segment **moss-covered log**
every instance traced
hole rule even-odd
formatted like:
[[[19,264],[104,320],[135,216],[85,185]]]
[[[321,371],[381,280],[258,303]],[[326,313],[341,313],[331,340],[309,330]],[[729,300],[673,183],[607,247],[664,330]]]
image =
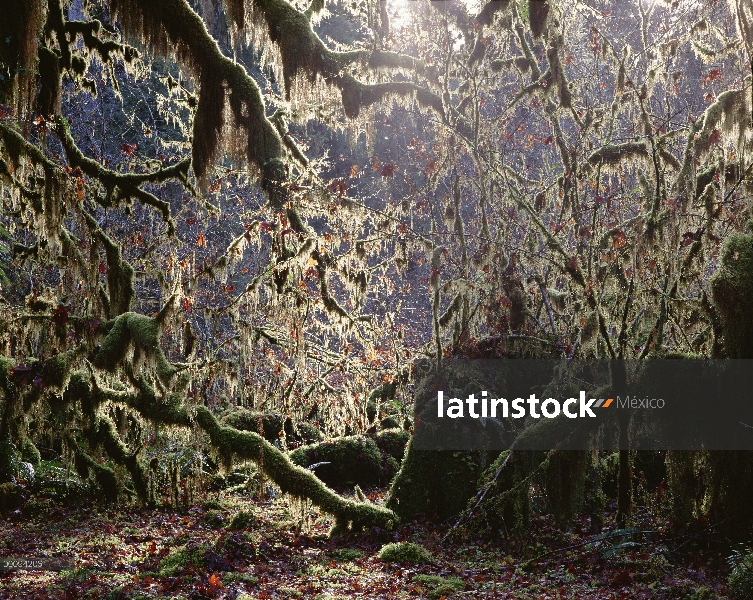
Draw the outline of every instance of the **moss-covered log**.
[[[319,479],[331,486],[364,485],[380,485],[389,482],[398,470],[398,462],[390,455],[382,452],[374,440],[365,436],[350,436],[334,439],[300,448],[291,453],[291,462],[305,468],[318,465],[313,471]]]
[[[301,467],[293,464],[285,454],[254,432],[242,432],[229,427],[220,425],[209,410],[201,406],[196,409],[196,421],[209,435],[213,445],[223,453],[236,455],[242,458],[262,462],[264,471],[283,492],[298,497],[307,498],[324,511],[335,516],[336,522],[333,533],[349,530],[358,531],[366,527],[377,526],[390,529],[398,521],[395,513],[386,508],[343,498],[329,489],[312,473]]]

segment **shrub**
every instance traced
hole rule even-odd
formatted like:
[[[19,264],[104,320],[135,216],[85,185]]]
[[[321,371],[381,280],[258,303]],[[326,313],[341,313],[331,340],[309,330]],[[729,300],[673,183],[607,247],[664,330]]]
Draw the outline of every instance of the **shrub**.
[[[254,523],[256,519],[253,514],[247,511],[243,510],[235,514],[231,521],[229,525],[229,529],[236,531],[246,529]]]
[[[428,593],[427,596],[430,600],[438,600],[444,597],[448,597],[455,593],[464,589],[465,585],[463,581],[456,577],[445,578],[433,575],[419,574],[413,580],[427,588]]]
[[[208,549],[204,544],[197,546],[181,546],[175,549],[162,559],[159,565],[158,574],[163,577],[175,576],[188,565],[193,565],[200,568],[206,567],[205,555]]]
[[[407,542],[389,543],[381,548],[379,558],[384,562],[407,563],[420,564],[432,562],[432,556],[427,550],[418,544]]]
[[[753,553],[748,547],[744,550],[739,550],[734,552],[729,561],[733,568],[731,573],[727,579],[727,584],[729,588],[731,597],[737,600],[750,599],[753,595]]]

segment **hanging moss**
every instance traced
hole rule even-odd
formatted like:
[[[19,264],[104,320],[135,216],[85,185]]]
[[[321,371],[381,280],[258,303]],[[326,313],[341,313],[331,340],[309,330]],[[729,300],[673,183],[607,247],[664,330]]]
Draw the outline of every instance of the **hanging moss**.
[[[107,454],[115,463],[124,465],[129,472],[137,495],[142,503],[148,503],[148,495],[146,474],[137,453],[130,453],[116,432],[115,426],[111,419],[102,416],[95,425],[95,440],[101,444]]]
[[[78,354],[78,350],[72,350],[60,354],[44,362],[41,373],[42,380],[47,387],[54,387],[62,389],[66,387],[72,363]]]
[[[37,111],[44,115],[50,115],[55,114],[59,111],[61,92],[61,73],[60,58],[58,54],[44,46],[39,48],[39,72],[40,90],[37,99]]]
[[[25,0],[3,4],[3,17],[0,22],[0,63],[3,67],[3,77],[0,81],[0,103],[12,104],[13,96],[16,96],[19,113],[23,115],[28,108],[28,102],[33,92],[33,79],[34,66],[44,11],[43,3],[39,0]]]
[[[108,306],[108,317],[113,318],[130,311],[135,295],[133,284],[134,271],[132,266],[126,261],[122,259],[120,246],[100,230],[99,237],[105,249],[108,267],[107,276],[107,283],[109,299]]]
[[[113,470],[108,467],[101,465],[85,452],[80,450],[75,454],[74,464],[77,472],[82,479],[86,479],[92,474],[95,480],[100,487],[106,500],[113,502],[117,500],[118,494],[118,487],[116,475]]]
[[[239,132],[245,134],[247,159],[261,169],[263,187],[267,190],[274,205],[281,206],[285,196],[281,183],[287,179],[287,171],[282,159],[285,155],[283,142],[272,123],[266,118],[264,102],[259,87],[247,73],[242,65],[223,55],[217,43],[207,31],[202,19],[185,0],[165,0],[158,2],[147,0],[113,0],[112,7],[128,36],[143,40],[155,51],[166,56],[173,53],[193,71],[200,81],[199,103],[195,120],[192,152],[194,172],[200,179],[204,177],[211,160],[217,154],[223,125],[226,96]],[[233,18],[240,18],[240,13],[236,10]],[[295,37],[286,31],[286,37]]]
[[[39,451],[31,440],[26,436],[21,443],[21,460],[30,463],[35,468],[39,467],[41,460],[41,456]]]
[[[109,331],[94,359],[95,366],[114,372],[121,364],[129,347],[133,346],[135,355],[143,352],[147,358],[155,361],[155,372],[163,383],[167,384],[178,370],[168,362],[159,346],[160,324],[157,318],[152,318],[133,312],[121,314],[109,327]]]
[[[373,423],[377,416],[377,412],[383,403],[396,397],[397,389],[397,380],[383,383],[373,390],[369,395],[367,402],[367,416],[370,423]]]
[[[550,5],[549,0],[528,0],[528,15],[531,31],[534,38],[541,38],[546,28],[550,11]]]
[[[241,432],[229,427],[220,425],[206,407],[199,406],[196,410],[196,421],[209,435],[213,445],[225,454],[234,454],[242,458],[257,461],[263,456],[262,462],[264,471],[282,492],[298,497],[310,499],[316,506],[336,517],[336,522],[332,535],[350,530],[358,531],[366,527],[377,526],[390,529],[396,524],[397,518],[392,511],[372,504],[356,502],[342,498],[330,490],[312,473],[296,465],[292,464],[287,456],[257,434],[252,432]]]
[[[142,376],[135,381],[138,391],[134,394],[130,394],[123,398],[132,408],[136,410],[145,418],[159,424],[185,426],[191,426],[191,421],[184,405],[184,392],[176,391],[159,399],[153,386]]]

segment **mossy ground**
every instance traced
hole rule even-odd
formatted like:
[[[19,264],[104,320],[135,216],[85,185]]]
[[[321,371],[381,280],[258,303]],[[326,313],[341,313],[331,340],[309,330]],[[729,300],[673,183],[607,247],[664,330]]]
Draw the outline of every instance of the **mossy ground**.
[[[317,512],[311,514],[312,529],[307,533],[297,534],[295,513],[283,495],[264,501],[231,491],[206,494],[198,505],[179,511],[166,508],[147,510],[92,503],[83,496],[62,506],[47,487],[45,493],[28,498],[18,512],[0,520],[0,557],[57,553],[74,558],[75,570],[66,572],[0,571],[0,598],[66,598],[94,599],[177,598],[336,598],[429,598],[503,598],[507,599],[552,598],[587,600],[631,598],[695,599],[729,599],[726,583],[730,571],[724,551],[712,552],[707,540],[696,534],[644,534],[630,539],[634,543],[622,552],[616,548],[625,538],[599,539],[589,532],[589,520],[577,517],[570,532],[557,531],[551,518],[535,517],[536,536],[528,536],[524,546],[513,553],[503,545],[473,540],[443,540],[448,526],[428,523],[405,523],[395,531],[371,530],[359,536],[332,540],[326,537],[332,522]],[[384,546],[398,542],[411,542],[431,553],[431,563],[388,562],[378,557]],[[240,514],[254,515],[241,531],[231,529],[232,516]],[[366,490],[371,502],[384,504],[386,489]],[[658,521],[647,518],[635,525],[642,531],[656,530]],[[221,523],[207,523],[209,512],[225,516]],[[614,511],[608,508],[606,527],[614,527]],[[699,589],[708,590],[705,596],[693,595]],[[682,543],[682,553],[671,550]]]

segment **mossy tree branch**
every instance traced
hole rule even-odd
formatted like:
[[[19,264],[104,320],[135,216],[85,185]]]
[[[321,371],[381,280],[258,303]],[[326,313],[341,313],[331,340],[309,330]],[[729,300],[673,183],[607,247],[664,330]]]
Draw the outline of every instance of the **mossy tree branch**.
[[[213,445],[222,452],[257,461],[262,457],[264,471],[284,493],[307,498],[324,511],[336,517],[335,531],[342,532],[350,528],[355,531],[371,526],[390,527],[396,523],[397,517],[392,511],[372,504],[355,502],[341,497],[329,489],[311,472],[292,464],[286,455],[281,452],[257,433],[239,431],[231,427],[220,425],[206,407],[200,406],[196,408],[196,421],[209,435]]]

